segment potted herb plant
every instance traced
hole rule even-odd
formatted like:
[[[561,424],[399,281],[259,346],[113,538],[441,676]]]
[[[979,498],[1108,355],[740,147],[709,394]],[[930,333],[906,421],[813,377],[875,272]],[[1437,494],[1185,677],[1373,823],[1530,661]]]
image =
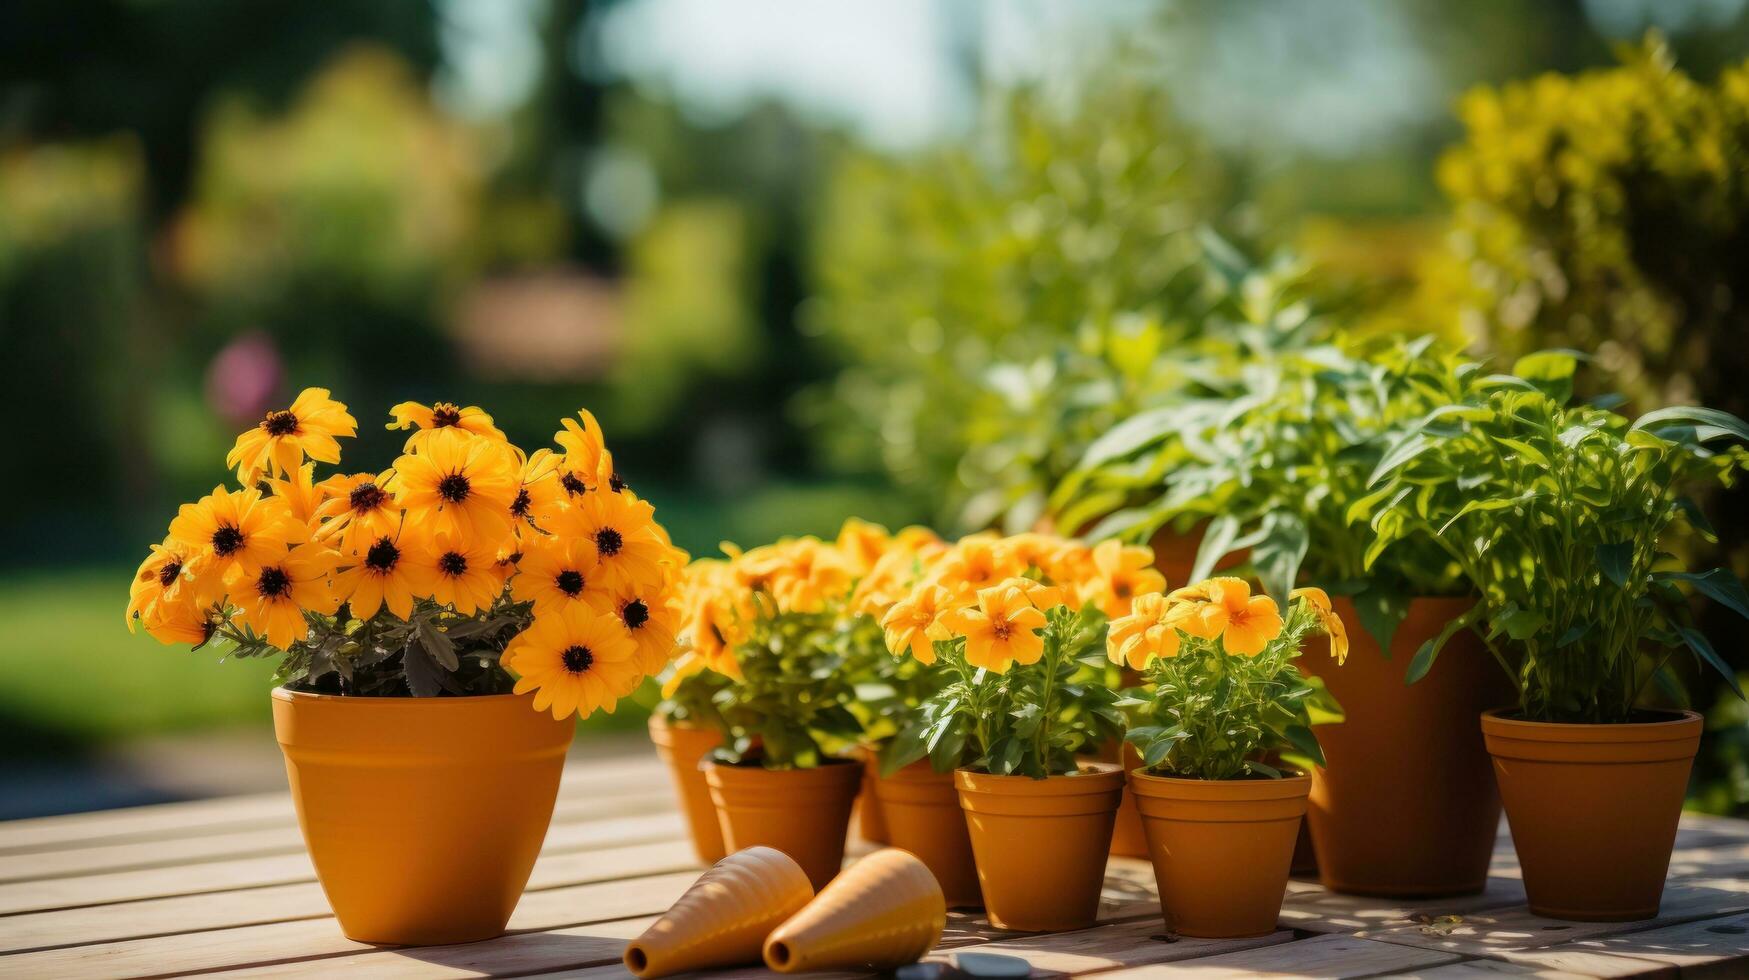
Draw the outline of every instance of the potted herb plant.
[[[1687,492],[1699,483],[1730,483],[1749,460],[1749,426],[1732,415],[1704,408],[1666,408],[1630,420],[1602,406],[1570,404],[1576,357],[1552,350],[1522,358],[1511,375],[1488,375],[1468,367],[1454,377],[1463,386],[1459,409],[1431,414],[1387,453],[1377,472],[1383,502],[1371,521],[1384,541],[1415,533],[1438,541],[1481,594],[1481,601],[1451,628],[1474,623],[1518,687],[1517,705],[1483,713],[1482,726],[1523,870],[1530,906],[1538,915],[1581,920],[1628,920],[1656,915],[1702,719],[1692,711],[1651,708],[1654,691],[1677,687],[1670,660],[1683,654],[1737,682],[1694,621],[1690,589],[1749,617],[1749,600],[1739,579],[1724,569],[1692,573],[1671,548],[1678,527],[1707,537],[1711,530]],[[1419,653],[1413,671],[1423,671],[1440,651],[1437,641]]]
[[[545,835],[576,716],[607,710],[667,661],[673,646],[675,578],[684,559],[655,522],[652,508],[618,480],[596,424],[586,411],[557,436],[563,451],[523,456],[481,410],[445,404],[396,406],[389,428],[417,427],[391,469],[316,479],[315,465],[340,462],[338,438],[352,436],[357,425],[345,406],[314,387],[240,436],[227,459],[240,481],[184,506],[134,578],[126,618],[165,643],[216,644],[232,657],[281,657],[271,707],[300,824],[318,876],[345,935],[359,941],[402,944],[462,943],[500,934],[521,893]]]
[[[1131,613],[1112,621],[1106,643],[1111,660],[1146,671],[1150,686],[1137,708],[1144,723],[1130,728],[1126,737],[1141,753],[1142,767],[1127,774],[1143,819],[1167,928],[1175,933],[1204,939],[1262,935],[1275,929],[1311,784],[1306,773],[1282,771],[1264,760],[1284,751],[1323,761],[1312,727],[1313,704],[1327,696],[1295,667],[1305,639],[1318,632],[1329,634],[1334,661],[1345,660],[1344,628],[1321,589],[1296,590],[1285,618],[1271,597],[1254,594],[1242,579],[1221,577],[1172,592],[1139,597]]]
[[[950,682],[922,706],[923,727],[915,741],[940,770],[951,762],[989,920],[999,928],[1033,931],[1085,928],[1094,921],[1123,777],[1120,767],[1087,759],[1122,730],[1114,692],[1102,683],[1106,617],[1094,598],[1114,584],[1097,571],[1085,546],[1040,534],[1004,538],[983,534],[963,539],[932,565],[910,597],[886,617],[898,643],[919,659],[932,658],[949,672]]]

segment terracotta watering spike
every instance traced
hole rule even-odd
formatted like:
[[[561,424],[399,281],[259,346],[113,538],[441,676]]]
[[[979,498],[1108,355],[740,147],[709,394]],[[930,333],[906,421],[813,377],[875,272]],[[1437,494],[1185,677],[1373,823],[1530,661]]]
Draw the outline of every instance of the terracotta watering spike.
[[[768,967],[781,973],[850,969],[884,971],[917,961],[939,941],[946,924],[946,903],[936,878],[919,858],[899,848],[886,848],[860,860],[836,877],[812,902],[779,927],[765,942],[764,957]]]
[[[730,855],[715,864],[657,921],[626,947],[623,958],[627,969],[640,978],[652,978],[691,970],[759,963],[764,942],[773,929],[806,905],[815,894],[806,874],[794,860],[774,848],[755,846]]]

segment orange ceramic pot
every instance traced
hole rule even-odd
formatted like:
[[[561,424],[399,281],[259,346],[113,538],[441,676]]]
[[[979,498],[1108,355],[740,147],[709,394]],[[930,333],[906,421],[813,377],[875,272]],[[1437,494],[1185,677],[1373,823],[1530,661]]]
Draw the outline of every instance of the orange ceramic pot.
[[[1539,916],[1584,921],[1620,921],[1652,918],[1657,915],[1689,775],[1704,723],[1696,712],[1656,712],[1660,720],[1621,724],[1561,724],[1526,721],[1511,717],[1512,710],[1495,710],[1482,714],[1482,726],[1522,870],[1529,906]]]
[[[657,714],[649,719],[649,732],[660,758],[669,769],[696,854],[702,864],[713,865],[724,857],[726,853],[715,807],[700,764],[707,754],[721,744],[721,733],[715,729],[671,723]]]
[[[926,758],[902,768],[891,775],[874,779],[873,790],[886,817],[891,845],[914,854],[934,874],[949,907],[979,906],[983,904],[972,848],[953,773],[936,773]]]
[[[1110,853],[1114,856],[1145,858],[1149,856],[1148,845],[1140,814],[1132,792],[1126,785],[1115,820]],[[1118,756],[1126,773],[1141,767],[1140,754],[1132,743],[1123,742]]]
[[[1466,630],[1452,636],[1427,676],[1408,686],[1403,677],[1419,646],[1475,603],[1467,598],[1415,598],[1393,638],[1390,658],[1384,658],[1347,598],[1334,598],[1335,611],[1347,623],[1352,651],[1340,667],[1328,655],[1327,639],[1313,640],[1297,663],[1308,674],[1320,677],[1345,711],[1346,721],[1317,728],[1327,765],[1313,772],[1308,818],[1322,884],[1335,891],[1382,896],[1438,896],[1479,892],[1484,887],[1499,820],[1499,802],[1481,735],[1470,718],[1511,698],[1511,683],[1474,633]]]
[[[998,928],[1022,931],[1060,931],[1086,928],[1095,923],[1116,810],[1122,797],[1123,770],[1113,763],[1092,763],[1076,774],[1037,779],[956,770],[955,779],[970,835],[988,920]]]
[[[1275,930],[1312,781],[1304,774],[1275,779],[1207,780],[1160,777],[1137,770],[1127,774],[1145,825],[1167,930],[1180,935],[1199,938],[1228,938],[1265,935]]]
[[[879,750],[870,746],[859,749],[859,755],[865,765],[865,774],[854,808],[855,819],[859,836],[867,842],[879,845],[891,844],[889,826],[880,799],[874,791],[874,785],[879,776]]]
[[[730,853],[761,844],[786,853],[802,867],[817,892],[841,870],[851,809],[865,773],[863,765],[849,760],[835,760],[811,769],[768,770],[756,765],[728,765],[707,761],[703,768],[718,815],[725,846]]]
[[[351,940],[379,944],[430,945],[472,942],[501,934],[525,886],[546,834],[574,724],[533,709],[531,695],[413,698],[342,697],[279,690],[272,691],[273,715],[299,822],[318,877],[343,933]]]

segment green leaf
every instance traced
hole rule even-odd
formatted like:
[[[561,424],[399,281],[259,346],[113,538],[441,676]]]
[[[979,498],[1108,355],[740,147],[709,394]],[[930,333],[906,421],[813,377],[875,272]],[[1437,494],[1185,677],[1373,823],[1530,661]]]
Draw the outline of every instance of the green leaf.
[[[1139,412],[1113,426],[1087,447],[1077,468],[1083,470],[1092,469],[1111,459],[1128,454],[1162,438],[1175,434],[1184,427],[1183,411],[1178,405]]]
[[[1684,642],[1696,655],[1698,659],[1710,666],[1724,678],[1732,690],[1741,700],[1745,697],[1734,672],[1716,652],[1704,634],[1690,627],[1682,627],[1678,631]]]
[[[1401,440],[1390,448],[1380,460],[1368,479],[1368,486],[1375,486],[1387,475],[1412,461],[1432,446],[1432,442],[1417,432]]]
[[[1422,644],[1410,662],[1405,675],[1405,685],[1414,684],[1429,673],[1440,651],[1459,630],[1469,627],[1481,614],[1484,608],[1483,604],[1479,603],[1464,614],[1448,622],[1435,637],[1429,639]]]
[[[1633,547],[1632,542],[1614,542],[1596,546],[1596,557],[1600,568],[1604,575],[1619,588],[1626,588],[1632,565]]]
[[[1210,520],[1198,549],[1189,582],[1199,582],[1209,577],[1217,563],[1231,551],[1233,542],[1241,529],[1239,520],[1232,515],[1223,513]]]
[[[1530,462],[1540,467],[1547,467],[1551,465],[1549,458],[1539,449],[1522,440],[1508,437],[1496,437],[1496,441],[1512,449]]]
[[[1287,608],[1289,594],[1297,579],[1300,567],[1309,548],[1309,536],[1306,526],[1299,516],[1285,510],[1275,510],[1265,516],[1262,528],[1262,538],[1252,549],[1251,561],[1265,590],[1283,609]]]
[[[1631,428],[1656,433],[1665,428],[1695,426],[1698,441],[1705,442],[1723,435],[1728,435],[1740,441],[1749,442],[1749,423],[1727,412],[1698,406],[1672,406],[1647,413],[1634,422]]]
[[[1408,611],[1408,597],[1383,585],[1380,581],[1375,579],[1370,582],[1365,590],[1351,597],[1362,627],[1374,639],[1385,660],[1390,658],[1391,643],[1395,633]]]
[[[1655,573],[1653,577],[1660,581],[1684,581],[1690,583],[1700,593],[1749,619],[1749,593],[1735,574],[1725,568],[1716,568],[1703,573],[1685,573],[1665,572]]]
[[[1512,639],[1522,641],[1533,636],[1548,624],[1547,617],[1540,613],[1526,609],[1515,609],[1499,618],[1495,625],[1506,632]]]
[[[1281,733],[1294,747],[1321,766],[1326,765],[1319,741],[1311,729],[1299,724],[1285,726]]]
[[[408,643],[403,652],[403,673],[410,694],[416,697],[433,697],[438,695],[442,689],[440,669],[427,652],[425,646],[420,643]]]
[[[1585,356],[1580,352],[1569,350],[1546,350],[1527,355],[1518,359],[1513,366],[1512,373],[1531,382],[1557,402],[1564,404],[1570,399],[1573,391],[1573,378],[1578,360]]]

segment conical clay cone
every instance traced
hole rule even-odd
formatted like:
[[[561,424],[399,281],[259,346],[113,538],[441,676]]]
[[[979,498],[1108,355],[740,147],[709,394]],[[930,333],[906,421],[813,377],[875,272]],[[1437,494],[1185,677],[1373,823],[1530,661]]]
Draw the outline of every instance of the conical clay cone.
[[[886,848],[860,860],[833,880],[812,902],[773,932],[765,943],[764,958],[768,967],[782,973],[841,969],[888,970],[917,961],[939,941],[946,924],[946,903],[936,878],[922,861],[904,849]]]
[[[805,906],[814,894],[806,873],[792,858],[770,847],[752,847],[725,857],[711,868],[657,921],[625,948],[625,967],[640,978],[658,977],[690,970],[759,963],[764,941],[774,928]]]

